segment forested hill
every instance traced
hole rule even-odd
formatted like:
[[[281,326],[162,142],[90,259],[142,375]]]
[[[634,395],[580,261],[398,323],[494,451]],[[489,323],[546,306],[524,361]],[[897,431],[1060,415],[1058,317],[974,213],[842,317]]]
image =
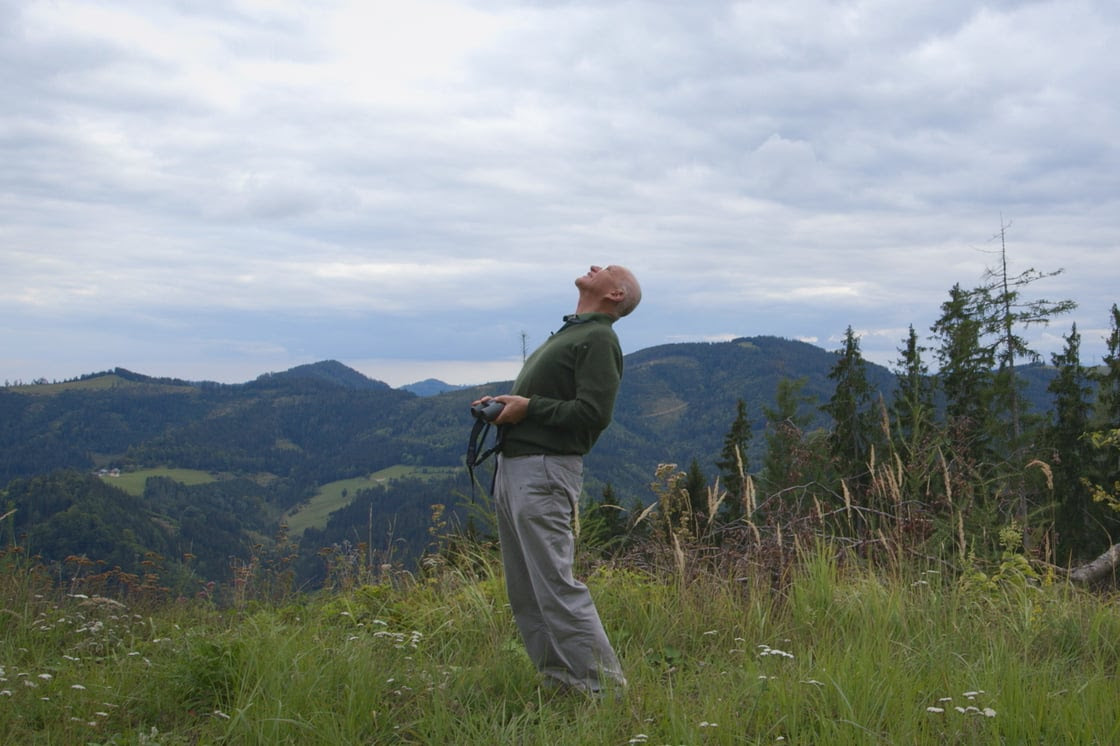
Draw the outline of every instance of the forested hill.
[[[508,381],[421,397],[369,378],[335,361],[324,361],[234,385],[149,377],[119,368],[68,382],[0,388],[0,485],[6,485],[0,515],[15,511],[0,529],[0,542],[19,542],[22,535],[46,559],[95,553],[115,544],[114,562],[129,554],[140,557],[149,549],[171,558],[205,549],[220,558],[205,564],[213,576],[284,522],[300,525],[306,557],[321,547],[347,541],[377,544],[390,534],[403,542],[405,556],[415,556],[427,540],[427,518],[433,503],[454,504],[470,500],[462,459],[471,423],[467,404],[481,393],[503,393]],[[629,354],[614,421],[586,462],[590,495],[609,483],[622,505],[652,500],[648,485],[659,462],[697,463],[711,474],[740,399],[744,400],[753,429],[760,433],[780,379],[804,379],[805,410],[827,424],[816,407],[830,398],[836,354],[805,343],[758,336],[720,343],[664,345]],[[886,394],[895,379],[885,368],[867,364],[870,384]],[[129,516],[127,539],[115,535],[126,523],[107,520],[114,493]],[[102,470],[119,470],[120,478],[91,476]]]
[[[636,352],[626,357],[623,388],[616,413],[616,422],[660,450],[657,458],[688,463],[693,457],[708,463],[719,452],[723,438],[735,416],[737,400],[743,399],[755,430],[761,430],[764,423],[763,408],[772,407],[780,379],[804,379],[803,393],[818,404],[828,401],[834,387],[828,376],[837,356],[811,344],[772,337],[754,337],[719,343],[690,343],[663,345]],[[887,395],[893,390],[895,375],[879,365],[866,365],[870,385]],[[824,417],[818,413],[817,421],[824,425]]]
[[[305,489],[339,479],[372,473],[396,465],[440,467],[460,464],[470,423],[467,404],[480,393],[504,393],[508,381],[423,396],[392,388],[334,361],[323,361],[233,385],[149,377],[122,369],[86,376],[71,382],[0,388],[0,483],[65,467],[89,472],[101,468],[177,467],[243,474],[266,473]],[[602,477],[623,488],[642,487],[659,461],[709,462],[715,457],[741,397],[757,430],[763,426],[763,407],[771,404],[781,378],[804,378],[804,394],[823,404],[833,390],[828,375],[837,355],[812,345],[769,336],[724,342],[662,345],[628,354],[614,422],[592,457],[592,466],[602,467]],[[874,386],[886,392],[894,383],[891,372],[868,363],[868,377]],[[619,452],[642,474],[635,481],[606,476],[618,468]],[[297,492],[277,499],[288,505],[302,496]]]

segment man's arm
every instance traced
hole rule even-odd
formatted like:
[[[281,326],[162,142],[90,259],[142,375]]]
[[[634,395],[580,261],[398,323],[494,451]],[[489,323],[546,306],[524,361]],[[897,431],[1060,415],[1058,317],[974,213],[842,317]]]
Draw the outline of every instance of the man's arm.
[[[546,426],[574,430],[604,430],[610,422],[622,372],[622,357],[615,336],[610,332],[593,337],[575,349],[571,360],[574,388],[570,398],[557,398],[534,394],[529,397],[524,417]]]

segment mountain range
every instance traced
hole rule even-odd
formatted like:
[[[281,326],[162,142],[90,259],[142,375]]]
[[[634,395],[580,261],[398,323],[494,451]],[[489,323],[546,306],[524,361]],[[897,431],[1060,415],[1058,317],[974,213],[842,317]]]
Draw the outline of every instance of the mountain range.
[[[287,521],[301,522],[303,541],[333,543],[397,531],[414,555],[423,547],[431,504],[461,502],[471,492],[462,464],[470,427],[469,403],[480,395],[504,393],[511,382],[452,388],[431,380],[398,390],[332,360],[262,375],[241,385],[150,377],[120,368],[65,382],[0,388],[0,485],[7,485],[0,512],[16,511],[6,531],[11,542],[30,535],[43,555],[60,561],[62,551],[79,555],[88,542],[59,540],[84,525],[61,514],[105,512],[115,490],[132,507],[123,512],[134,536],[163,536],[160,552],[197,554],[202,543],[226,560]],[[587,493],[596,494],[609,484],[621,504],[647,503],[653,498],[648,486],[659,463],[697,464],[711,476],[740,399],[744,401],[754,434],[748,467],[757,470],[763,444],[764,408],[772,407],[779,380],[804,379],[803,393],[821,405],[830,399],[836,354],[806,343],[764,336],[716,343],[665,344],[628,354],[613,423],[586,459]],[[1047,409],[1047,368],[1024,368],[1028,399],[1038,409]],[[888,399],[896,381],[892,371],[867,362],[868,382]],[[130,474],[148,475],[128,493],[94,472],[119,473],[123,485]],[[113,546],[111,527],[99,526],[101,545]],[[805,408],[825,428],[828,420],[815,406]],[[135,538],[137,552],[149,546]],[[214,526],[228,523],[219,536]]]

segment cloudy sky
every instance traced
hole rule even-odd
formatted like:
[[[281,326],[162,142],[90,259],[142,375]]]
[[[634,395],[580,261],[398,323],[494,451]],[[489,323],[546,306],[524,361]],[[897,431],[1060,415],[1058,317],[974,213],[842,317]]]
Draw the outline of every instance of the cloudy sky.
[[[644,284],[643,307],[617,325],[625,353],[664,343],[775,334],[835,349],[849,324],[859,333],[865,357],[889,365],[912,324],[925,341],[951,286],[975,287],[997,262],[1003,224],[1011,272],[1065,270],[1027,289],[1027,297],[1078,301],[1078,311],[1030,334],[1047,360],[1076,321],[1086,364],[1100,360],[1120,277],[1120,64],[1120,6],[1113,0],[768,1],[336,0],[193,0],[0,1],[0,380],[63,379],[120,366],[151,375],[235,382],[309,362],[333,358],[394,386],[432,377],[458,384],[512,378],[521,360],[523,339],[533,348],[575,307],[573,280],[592,264],[627,264]]]

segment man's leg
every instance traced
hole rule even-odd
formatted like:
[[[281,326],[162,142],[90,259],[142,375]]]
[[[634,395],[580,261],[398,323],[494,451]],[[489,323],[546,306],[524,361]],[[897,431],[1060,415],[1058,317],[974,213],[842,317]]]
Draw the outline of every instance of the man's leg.
[[[517,571],[519,585],[529,584],[536,612],[531,624],[522,627],[522,635],[526,637],[526,626],[531,628],[525,643],[528,649],[531,637],[547,634],[548,655],[537,659],[543,673],[585,690],[597,690],[607,683],[626,685],[617,657],[608,640],[588,588],[573,577],[574,541],[571,530],[572,518],[582,485],[582,459],[577,456],[533,456],[506,460],[509,495],[507,520],[521,550],[523,565]]]
[[[509,459],[499,456],[494,494],[505,581],[510,605],[528,655],[538,670],[566,669],[566,663],[557,651],[535,595],[521,538],[517,529],[516,506],[519,502],[520,481],[518,476],[523,470],[517,464],[518,459]]]

